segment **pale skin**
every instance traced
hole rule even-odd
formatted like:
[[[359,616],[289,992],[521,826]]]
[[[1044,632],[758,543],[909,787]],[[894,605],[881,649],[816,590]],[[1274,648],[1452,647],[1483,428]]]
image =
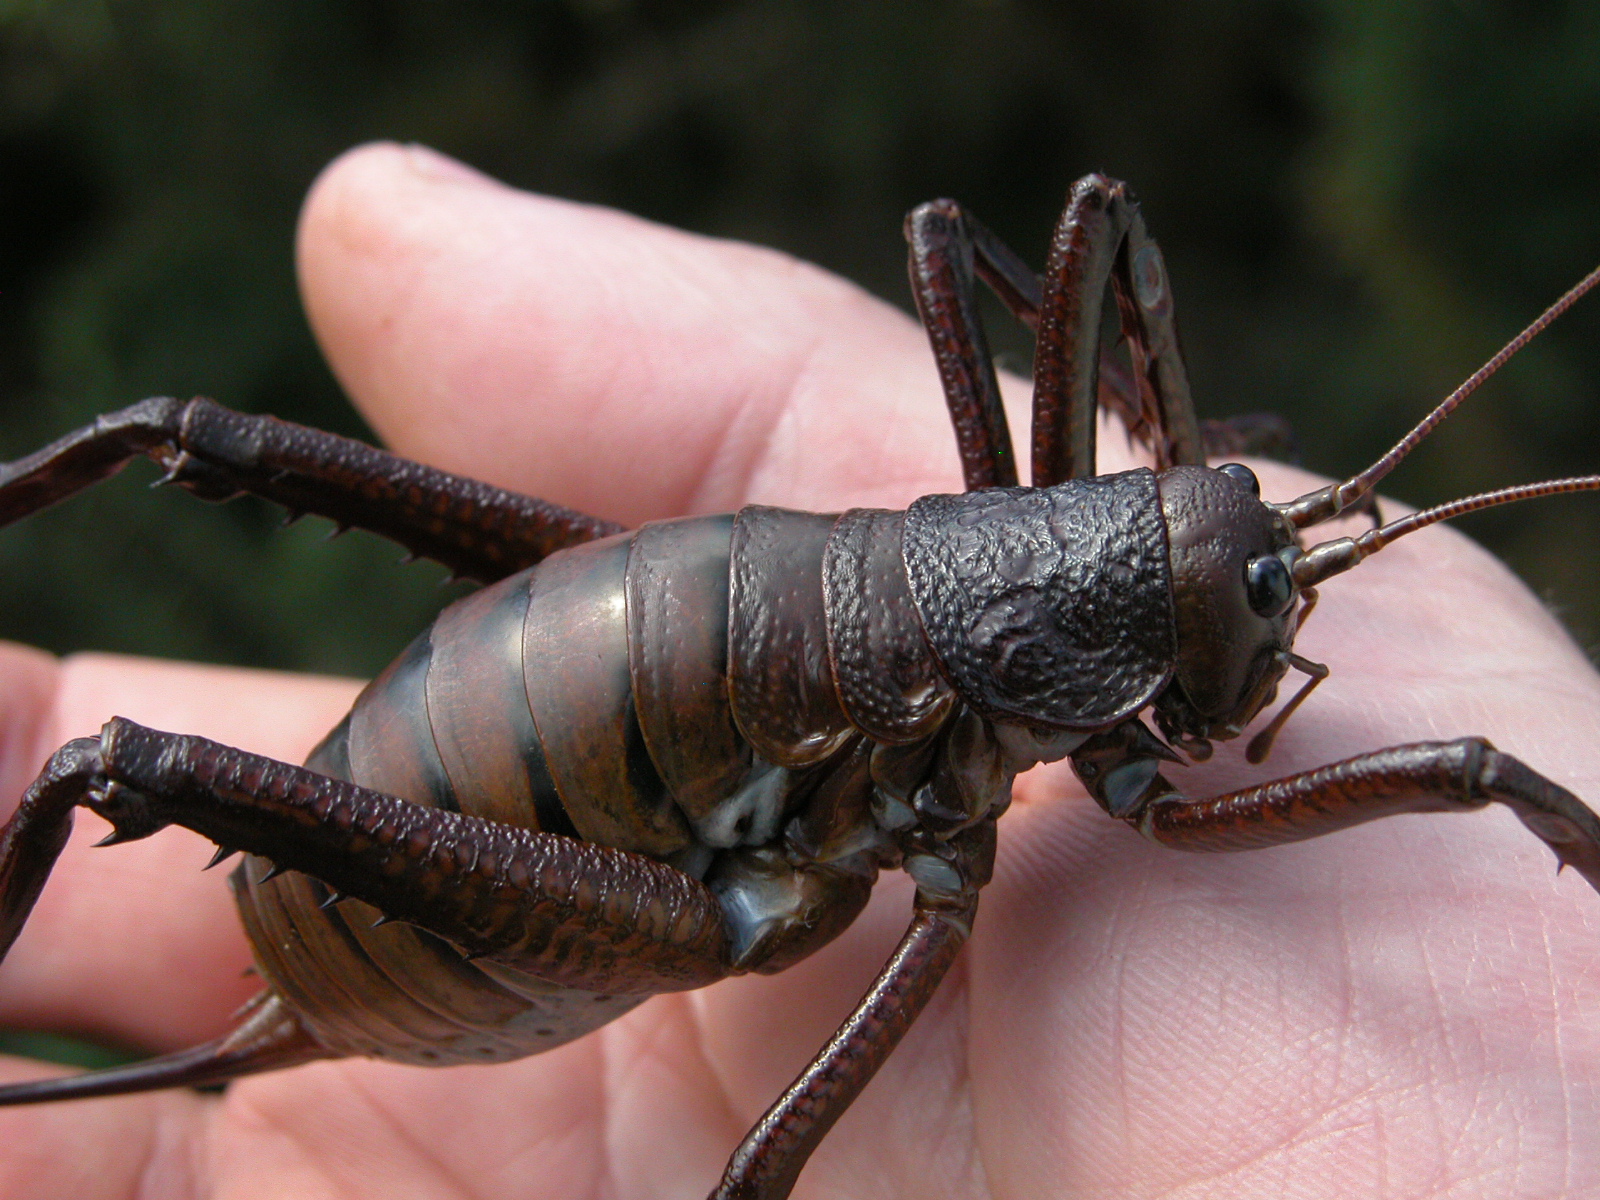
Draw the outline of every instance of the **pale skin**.
[[[973,941],[908,1039],[814,1158],[795,1195],[823,1197],[1574,1197],[1600,1193],[1600,899],[1507,813],[1399,818],[1294,847],[1229,856],[1188,856],[1149,845],[1087,801],[1068,771],[1049,768],[1021,779]],[[776,254],[512,191],[424,151],[384,146],[355,150],[328,169],[307,200],[298,249],[307,310],[336,372],[376,430],[397,452],[629,523],[759,501],[827,511],[958,489],[955,454],[923,335],[906,317],[835,278]],[[698,1198],[710,1190],[733,1146],[853,1003],[904,927],[910,893],[894,875],[840,942],[790,972],[659,999],[584,1041],[514,1065],[427,1070],[352,1060],[240,1081],[221,1098],[181,1092],[0,1111],[0,1196],[31,1197],[535,1197]],[[1195,796],[1409,740],[1480,733],[1592,802],[1600,802],[1600,680],[1551,617],[1502,567],[1449,529],[1406,538],[1350,574],[1330,581],[1297,649],[1334,671],[1259,768],[1245,765],[1239,744],[1172,779]],[[221,872],[199,873],[211,846],[182,831],[91,853],[104,824],[88,814],[0,976],[0,1024],[71,1029],[160,1052],[210,1038],[257,985]],[[353,683],[88,656],[56,661],[7,645],[0,705],[0,788],[13,799],[54,747],[117,714],[298,761],[354,697]],[[1314,485],[1307,475],[1259,464],[1266,496],[1287,499]],[[1102,436],[1102,470],[1131,465],[1118,436]],[[1014,427],[1026,429],[1026,390],[1012,394]],[[4,1079],[51,1070],[8,1060]]]

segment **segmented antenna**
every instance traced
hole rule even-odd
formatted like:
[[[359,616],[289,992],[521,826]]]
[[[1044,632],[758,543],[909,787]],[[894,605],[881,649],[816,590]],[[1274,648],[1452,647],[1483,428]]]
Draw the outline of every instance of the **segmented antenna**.
[[[1520,500],[1571,492],[1600,490],[1600,475],[1591,475],[1502,488],[1449,502],[1404,517],[1354,538],[1342,538],[1318,544],[1295,560],[1292,569],[1294,583],[1301,589],[1314,586],[1322,580],[1347,570],[1400,537],[1432,524],[1474,511]]]
[[[1392,448],[1365,470],[1343,482],[1326,486],[1278,507],[1296,529],[1305,528],[1330,519],[1345,511],[1362,498],[1440,423],[1514,355],[1600,282],[1600,267],[1596,267],[1562,296],[1450,394]]]

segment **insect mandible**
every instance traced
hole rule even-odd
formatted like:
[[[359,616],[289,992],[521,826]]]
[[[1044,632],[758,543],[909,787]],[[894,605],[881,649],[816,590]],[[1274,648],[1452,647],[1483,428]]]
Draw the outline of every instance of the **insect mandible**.
[[[942,201],[910,216],[913,284],[954,419],[968,493],[922,498],[903,513],[864,509],[827,517],[752,506],[732,516],[655,523],[635,532],[396,459],[355,443],[197,401],[149,400],[58,442],[0,474],[0,520],[16,520],[148,454],[182,487],[216,500],[245,491],[381,533],[490,585],[450,609],[373,685],[303,769],[120,720],[61,749],[29,792],[0,845],[0,927],[6,947],[23,925],[79,803],[107,818],[122,841],[177,823],[254,856],[233,877],[267,989],[239,1030],[209,1047],[118,1071],[4,1089],[0,1102],[19,1103],[209,1082],[322,1057],[363,1053],[418,1063],[490,1061],[547,1050],[659,993],[798,962],[850,924],[881,868],[902,866],[917,884],[916,913],[903,943],[846,1026],[736,1153],[717,1195],[785,1196],[806,1157],[926,1002],[969,931],[1014,774],[1067,756],[1101,805],[1158,843],[1225,850],[1301,839],[1382,815],[1505,804],[1592,883],[1600,879],[1600,824],[1573,796],[1476,739],[1392,748],[1212,800],[1188,802],[1160,774],[1160,762],[1199,759],[1265,709],[1291,666],[1321,676],[1291,648],[1321,581],[1409,530],[1483,503],[1598,485],[1594,478],[1505,490],[1301,551],[1298,532],[1363,502],[1377,481],[1483,374],[1368,472],[1285,505],[1264,505],[1246,468],[1204,468],[1205,437],[1189,403],[1164,268],[1126,188],[1093,176],[1076,186],[1041,282],[966,213]],[[977,276],[1038,332],[1032,489],[1018,489],[997,388],[973,302]],[[1105,394],[1153,446],[1159,470],[1094,477],[1094,407]],[[1130,351],[1133,375],[1101,388],[1100,309],[1109,286]],[[456,1008],[456,1021],[420,1020],[397,974]],[[1253,743],[1260,758],[1297,696]]]

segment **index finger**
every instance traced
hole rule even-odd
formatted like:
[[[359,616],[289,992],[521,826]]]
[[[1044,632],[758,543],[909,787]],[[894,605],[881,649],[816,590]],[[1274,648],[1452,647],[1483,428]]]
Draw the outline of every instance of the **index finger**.
[[[298,247],[307,311],[337,376],[385,441],[403,455],[628,523],[687,512],[729,510],[751,499],[825,511],[850,503],[903,504],[919,494],[960,489],[958,463],[925,335],[909,317],[836,276],[772,250],[680,232],[618,212],[519,192],[421,148],[377,144],[351,152],[327,168],[306,202]]]

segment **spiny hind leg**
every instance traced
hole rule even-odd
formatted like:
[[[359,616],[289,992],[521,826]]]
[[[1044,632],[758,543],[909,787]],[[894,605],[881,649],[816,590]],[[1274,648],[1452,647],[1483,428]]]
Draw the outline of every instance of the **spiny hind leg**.
[[[418,556],[436,560],[462,576],[488,583],[530,566],[559,549],[620,531],[622,526],[404,459],[366,444],[267,416],[237,413],[204,399],[154,398],[107,415],[27,457],[0,466],[0,526],[60,501],[117,472],[135,457],[147,456],[168,469],[165,479],[210,500],[225,500],[245,492],[285,505],[293,514],[312,513],[386,536]]]
[[[56,753],[0,836],[0,952],[18,933],[70,828],[73,807],[86,806],[113,824],[105,844],[136,840],[175,823],[232,850],[242,850],[317,879],[336,892],[368,902],[391,919],[407,921],[477,956],[527,971],[560,986],[596,992],[644,994],[703,986],[728,974],[727,944],[719,905],[710,890],[689,875],[641,855],[419,804],[197,737],[161,732],[116,717],[94,738],[76,739]]]
[[[241,1011],[236,1026],[223,1036],[190,1049],[131,1064],[81,1074],[0,1086],[0,1106],[115,1095],[172,1087],[209,1085],[248,1074],[287,1067],[329,1056],[276,997],[263,991]],[[4,956],[20,932],[71,831],[73,806],[86,801],[89,790],[103,785],[95,739],[77,739],[58,751],[26,794],[18,811],[0,834],[0,957]]]
[[[492,960],[572,989],[609,994],[646,994],[701,986],[729,974],[729,951],[720,906],[710,891],[690,876],[639,855],[420,805],[199,738],[163,733],[116,718],[95,738],[76,739],[54,755],[0,835],[0,955],[7,951],[24,925],[69,835],[75,807],[88,807],[113,824],[105,845],[143,838],[172,823],[311,876],[339,893],[371,903],[387,918],[407,921],[456,945],[464,955]],[[209,1082],[328,1055],[270,995],[228,1036],[204,1047],[114,1071],[0,1090],[0,1105]]]

